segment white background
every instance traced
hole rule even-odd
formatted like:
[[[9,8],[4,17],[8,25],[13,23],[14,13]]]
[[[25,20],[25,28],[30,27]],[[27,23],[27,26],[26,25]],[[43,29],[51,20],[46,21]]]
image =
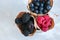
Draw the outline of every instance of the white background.
[[[52,8],[49,13],[52,18],[54,19],[55,23],[55,25],[53,29],[48,31],[44,33],[45,32],[40,33],[42,32],[36,32],[33,36],[29,37],[25,37],[24,34],[23,36],[17,27],[14,21],[14,20],[18,14],[18,12],[22,11],[26,11],[27,13],[28,9],[27,8],[28,0],[0,0],[0,40],[60,40],[60,0],[55,0],[53,1],[54,3]],[[58,16],[57,17],[53,14],[57,14]]]

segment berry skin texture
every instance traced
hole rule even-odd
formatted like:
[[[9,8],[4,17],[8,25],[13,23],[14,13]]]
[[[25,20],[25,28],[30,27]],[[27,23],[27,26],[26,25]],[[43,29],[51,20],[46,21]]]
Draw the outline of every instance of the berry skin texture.
[[[22,20],[20,18],[16,18],[15,21],[16,24],[22,24]]]
[[[23,14],[22,18],[22,22],[25,23],[29,21],[30,17],[31,17],[29,13],[25,13],[27,14]]]
[[[39,16],[36,18],[37,24],[41,30],[45,32],[48,31],[48,30],[51,25],[52,20],[51,19],[48,15],[43,15],[45,16]]]

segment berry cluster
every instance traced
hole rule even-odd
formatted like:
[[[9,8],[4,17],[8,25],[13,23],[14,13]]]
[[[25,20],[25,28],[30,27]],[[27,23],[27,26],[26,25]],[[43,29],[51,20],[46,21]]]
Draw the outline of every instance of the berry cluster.
[[[29,13],[24,13],[22,17],[20,18],[16,18],[15,21],[16,24],[22,24],[21,30],[22,30],[24,35],[27,36],[32,33],[33,33],[34,29],[35,29],[34,24],[34,20],[30,15]]]
[[[15,19],[15,22],[17,24],[21,31],[25,36],[29,36],[29,34],[33,34],[36,31],[37,28],[39,30],[41,29],[42,31],[46,32],[46,31],[48,31],[49,29],[52,25],[53,24],[54,27],[54,23],[52,23],[52,20],[51,20],[53,18],[49,17],[49,15],[46,15],[46,13],[48,13],[49,10],[53,7],[50,5],[51,3],[50,0],[31,0],[31,2],[30,2],[28,7],[31,12],[31,13],[28,13],[28,12],[21,12],[21,13],[25,13],[22,16],[18,18],[18,17]],[[32,12],[37,14],[45,14],[40,16],[38,15],[31,14]],[[35,28],[35,25],[37,21],[37,25],[39,26]],[[35,19],[36,19],[36,22],[35,22]],[[20,24],[21,24],[21,27]],[[32,17],[32,16],[34,16]],[[35,17],[33,18],[33,17]],[[36,18],[34,19],[34,18]],[[40,27],[38,28],[38,27]],[[19,15],[20,16],[20,15]],[[35,23],[35,24],[34,24]],[[40,29],[39,28],[40,28]]]
[[[51,18],[47,15],[43,15],[45,16],[38,16],[36,19],[38,25],[42,31],[47,32],[45,31],[49,30],[49,28],[52,24],[51,25],[52,21]]]
[[[40,14],[45,14],[52,8],[50,4],[50,0],[32,0],[31,4],[30,2],[29,5],[29,10],[35,13]]]

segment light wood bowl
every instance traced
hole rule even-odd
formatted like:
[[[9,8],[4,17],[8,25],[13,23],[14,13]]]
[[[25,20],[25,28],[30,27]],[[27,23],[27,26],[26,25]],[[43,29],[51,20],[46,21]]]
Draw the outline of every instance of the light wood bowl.
[[[24,13],[27,13],[25,12],[19,12],[19,13],[16,18],[21,18]],[[20,24],[16,24],[19,29],[23,35],[23,31],[21,30],[21,26],[23,25]],[[33,33],[32,33],[27,36],[32,36],[36,31],[36,29],[34,29]],[[33,17],[32,14],[31,16]]]
[[[30,10],[29,5],[32,1],[33,0],[28,0],[28,6],[27,7],[30,12],[34,15],[36,16],[39,15],[46,15],[44,14],[39,14],[41,13],[37,14],[35,13]],[[53,6],[53,0],[50,0],[50,5]],[[47,15],[50,10],[46,13]]]

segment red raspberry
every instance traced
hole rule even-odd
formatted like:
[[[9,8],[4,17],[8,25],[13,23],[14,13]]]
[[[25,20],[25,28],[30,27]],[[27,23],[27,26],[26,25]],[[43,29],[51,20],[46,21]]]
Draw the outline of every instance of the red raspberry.
[[[44,19],[44,17],[40,16],[37,17],[37,21],[40,25]]]
[[[39,27],[40,27],[42,31],[46,32],[49,28],[50,25],[51,27],[51,18],[47,15],[43,15],[45,16],[38,16],[36,20],[37,20],[37,23]]]
[[[45,27],[41,28],[42,31],[46,32],[48,29],[48,27],[43,28]]]
[[[47,20],[49,20],[51,18],[47,15],[42,16]]]

